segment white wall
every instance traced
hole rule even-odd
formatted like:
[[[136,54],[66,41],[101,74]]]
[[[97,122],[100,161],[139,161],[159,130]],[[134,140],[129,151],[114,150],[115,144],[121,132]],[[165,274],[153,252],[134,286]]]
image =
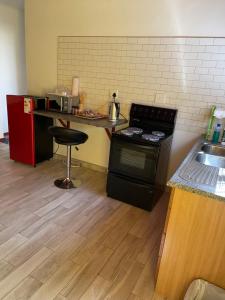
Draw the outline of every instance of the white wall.
[[[0,79],[1,77],[0,84],[0,137],[3,133],[8,131],[7,117],[6,98],[6,94],[21,94],[26,93],[25,51],[24,30],[24,12],[21,6],[19,7],[10,1],[6,2],[0,0]]]
[[[107,113],[109,97],[109,90],[119,90],[119,97],[121,113],[128,117],[131,102],[178,109],[173,151],[171,163],[176,166],[179,162],[178,157],[182,157],[183,149],[187,152],[193,139],[206,131],[212,104],[225,110],[225,38],[158,37],[77,37],[58,37],[57,81],[59,86],[71,89],[72,78],[78,74],[80,78],[80,85],[81,91],[85,91],[84,108],[97,110],[105,114]],[[91,133],[89,139],[80,152],[76,154],[82,160],[94,161],[99,165],[107,165],[107,160],[104,154],[108,148],[107,141],[100,146],[101,130],[96,134]],[[88,151],[92,146],[97,151]],[[89,126],[87,133],[91,132]]]
[[[97,2],[92,0],[43,0],[39,1],[33,0],[25,0],[26,35],[26,39],[28,71],[28,87],[30,92],[37,93],[47,90],[56,85],[56,36],[84,36],[88,35],[95,36],[225,36],[225,0],[195,0],[190,1],[184,0],[108,0],[98,0]]]
[[[57,37],[60,36],[207,36],[215,37],[218,36],[225,36],[225,0],[195,0],[190,1],[184,0],[144,0],[140,1],[136,0],[101,0],[97,1],[89,0],[43,0],[39,1],[33,0],[25,0],[26,38],[27,63],[28,79],[28,88],[30,93],[39,94],[50,90],[56,86],[57,82]],[[185,132],[177,133],[172,155],[176,152],[176,162],[173,163],[171,170],[173,170],[182,158],[185,153],[196,138],[196,133],[186,135]],[[108,147],[104,149],[95,149],[100,152],[100,156],[104,158]],[[96,140],[101,133],[101,140],[104,133],[97,131],[91,135],[95,135]],[[106,165],[107,161],[103,158],[102,165]],[[91,162],[95,163],[94,155]]]

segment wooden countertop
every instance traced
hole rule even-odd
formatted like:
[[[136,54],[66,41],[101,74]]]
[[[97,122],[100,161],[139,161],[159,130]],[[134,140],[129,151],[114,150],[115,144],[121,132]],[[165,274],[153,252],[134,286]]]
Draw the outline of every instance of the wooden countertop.
[[[116,127],[127,123],[129,121],[126,119],[120,119],[114,122],[108,120],[107,118],[94,120],[81,118],[71,114],[62,113],[56,112],[39,110],[35,110],[33,113],[36,115],[39,115],[56,119],[66,120],[67,121],[79,123],[89,125],[96,126],[94,127],[108,128],[108,129]]]

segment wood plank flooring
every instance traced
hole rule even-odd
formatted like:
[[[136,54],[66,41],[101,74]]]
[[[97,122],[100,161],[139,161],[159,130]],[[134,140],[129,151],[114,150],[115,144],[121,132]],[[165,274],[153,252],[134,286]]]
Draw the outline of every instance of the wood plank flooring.
[[[24,300],[28,299],[37,300],[102,300],[106,299],[123,300],[143,300],[160,299],[154,292],[155,281],[154,277],[161,235],[165,219],[168,197],[164,195],[151,213],[106,197],[105,190],[106,174],[83,168],[72,168],[73,177],[83,180],[80,188],[67,191],[56,188],[53,183],[55,179],[64,175],[65,167],[60,160],[56,159],[39,164],[36,168],[11,161],[8,156],[8,145],[0,143],[0,299],[9,300]]]

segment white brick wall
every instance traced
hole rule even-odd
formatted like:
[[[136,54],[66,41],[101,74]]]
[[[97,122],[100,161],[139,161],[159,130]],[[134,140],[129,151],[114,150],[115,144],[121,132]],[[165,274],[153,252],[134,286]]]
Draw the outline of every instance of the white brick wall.
[[[58,85],[71,89],[72,76],[80,76],[81,90],[86,93],[85,108],[99,109],[106,112],[111,90],[118,89],[122,113],[127,116],[132,102],[176,108],[178,109],[177,129],[201,133],[205,131],[211,106],[215,104],[225,110],[225,38],[179,38],[133,37],[58,37]]]

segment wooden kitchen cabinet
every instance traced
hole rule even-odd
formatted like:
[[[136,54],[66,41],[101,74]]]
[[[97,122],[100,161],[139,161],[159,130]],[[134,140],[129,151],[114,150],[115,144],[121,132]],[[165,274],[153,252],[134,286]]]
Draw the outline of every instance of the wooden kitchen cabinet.
[[[186,290],[191,281],[197,278],[201,278],[211,282],[225,289],[225,202],[198,194],[193,193],[177,188],[173,188],[164,231],[161,244],[161,254],[159,254],[157,279],[156,286],[156,292],[168,300],[176,300],[183,299]]]
[[[167,227],[169,219],[172,203],[172,201],[174,193],[174,189],[173,189],[170,195],[170,198],[168,206],[166,218],[164,228],[162,235],[161,240],[159,251],[157,264],[156,269],[156,277],[157,279],[158,275],[161,259],[163,251],[165,240]]]

